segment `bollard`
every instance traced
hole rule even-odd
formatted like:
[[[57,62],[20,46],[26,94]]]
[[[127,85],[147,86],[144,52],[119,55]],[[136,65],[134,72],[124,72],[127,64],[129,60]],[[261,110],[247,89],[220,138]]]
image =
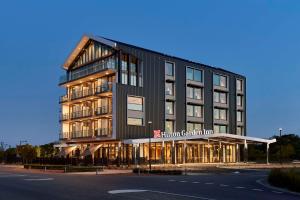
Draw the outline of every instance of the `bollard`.
[[[46,170],[47,167],[45,165],[44,169],[45,173],[47,169]]]
[[[67,172],[66,165],[64,168],[64,173],[66,173]]]

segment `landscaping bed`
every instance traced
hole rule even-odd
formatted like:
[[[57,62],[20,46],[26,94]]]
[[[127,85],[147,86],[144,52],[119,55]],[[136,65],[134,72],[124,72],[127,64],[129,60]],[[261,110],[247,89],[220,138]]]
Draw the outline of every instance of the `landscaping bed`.
[[[152,174],[167,175],[182,175],[182,171],[180,170],[175,170],[159,169],[154,169],[149,172],[149,169],[138,168],[134,168],[133,171],[133,173],[137,173],[150,174],[148,173]]]
[[[291,191],[300,192],[300,169],[292,168],[294,169],[272,169],[269,175],[268,180],[270,184],[274,186],[279,187],[285,188],[291,190]]]

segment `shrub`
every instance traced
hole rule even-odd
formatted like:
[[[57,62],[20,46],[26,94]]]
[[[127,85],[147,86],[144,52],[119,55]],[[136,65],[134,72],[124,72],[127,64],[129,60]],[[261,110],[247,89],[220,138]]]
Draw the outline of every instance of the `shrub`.
[[[296,169],[290,169],[286,170],[280,169],[272,169],[270,173],[268,179],[269,183],[274,186],[286,188],[293,191],[300,192],[300,171]]]
[[[169,175],[181,175],[182,173],[182,171],[180,170],[169,170],[153,169],[155,170],[151,170],[150,173],[151,174]],[[133,173],[138,173],[140,169],[140,173],[144,173],[147,174],[149,173],[149,169],[139,168],[141,169],[137,168],[134,168],[133,171]]]

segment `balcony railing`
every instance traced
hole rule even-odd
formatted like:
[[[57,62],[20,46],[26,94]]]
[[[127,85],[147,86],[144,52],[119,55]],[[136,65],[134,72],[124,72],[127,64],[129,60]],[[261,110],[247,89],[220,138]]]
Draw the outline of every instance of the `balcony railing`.
[[[86,88],[88,89],[79,90],[81,91],[76,91],[72,92],[71,96],[71,100],[72,100],[85,97],[93,95],[94,93],[92,88]]]
[[[74,119],[87,117],[91,117],[93,112],[92,113],[92,109],[85,109],[87,110],[83,110],[74,112],[71,113],[71,119]]]
[[[70,132],[62,132],[59,134],[59,138],[62,140],[68,139],[85,138],[90,138],[94,136],[99,137],[110,137],[112,134],[112,128],[97,128],[99,129],[91,130],[93,129],[89,130],[72,131]]]
[[[95,130],[95,136],[98,137],[107,137],[112,135],[112,129],[110,128],[99,128]]]
[[[69,114],[67,113],[63,114],[61,114],[60,117],[60,119],[58,120],[62,121],[70,119],[69,118]]]
[[[68,75],[64,75],[60,77],[59,82],[59,84],[61,84],[78,79],[89,75],[109,69],[116,69],[117,63],[118,62],[114,55],[110,57],[103,60],[98,61],[84,67],[82,67],[73,71],[71,71]]]
[[[91,88],[89,88],[81,90],[73,91],[70,96],[70,99],[68,95],[61,96],[59,102],[61,103],[65,102],[69,100],[73,100],[82,98],[86,97],[103,93],[108,92],[112,92],[112,87],[113,83],[109,82],[96,87],[95,89]]]
[[[92,137],[93,135],[93,131],[91,130],[83,130],[79,131],[72,131],[71,133],[71,137],[74,138],[79,138]]]
[[[98,107],[95,111],[95,115],[100,115],[111,114],[112,112],[112,107],[110,106],[101,106],[103,107]]]

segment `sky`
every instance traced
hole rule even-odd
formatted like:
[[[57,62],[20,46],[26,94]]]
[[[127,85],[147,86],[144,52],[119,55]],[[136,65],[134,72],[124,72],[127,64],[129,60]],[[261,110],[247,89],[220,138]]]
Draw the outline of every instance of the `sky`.
[[[216,1],[212,0],[168,1],[130,1],[99,1],[69,1],[65,0],[37,1],[30,0],[24,1],[0,1],[0,83],[1,87],[0,98],[0,140],[11,145],[16,145],[21,140],[26,140],[32,144],[38,145],[58,140],[59,128],[59,106],[58,99],[60,95],[64,94],[64,90],[58,87],[58,79],[64,72],[61,67],[63,63],[83,34],[99,35],[176,56],[218,67],[247,76],[247,135],[266,138],[278,133],[278,127],[283,128],[283,134],[291,133],[300,134],[300,55],[300,1],[266,0],[236,0]]]

